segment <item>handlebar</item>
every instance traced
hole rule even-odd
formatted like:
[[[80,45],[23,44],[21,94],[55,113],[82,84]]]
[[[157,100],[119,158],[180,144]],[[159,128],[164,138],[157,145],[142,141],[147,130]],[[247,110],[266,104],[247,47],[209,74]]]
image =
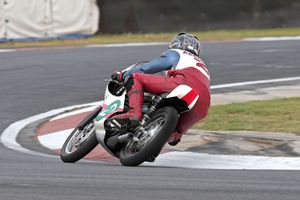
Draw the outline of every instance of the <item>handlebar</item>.
[[[108,79],[104,79],[105,82],[108,82],[108,85],[112,84],[110,83],[115,83],[111,86],[114,86],[109,88],[111,89],[108,89],[112,92],[110,93],[113,93],[118,96],[122,94],[125,90],[126,88],[124,87],[124,83],[122,82],[116,81],[118,80]]]

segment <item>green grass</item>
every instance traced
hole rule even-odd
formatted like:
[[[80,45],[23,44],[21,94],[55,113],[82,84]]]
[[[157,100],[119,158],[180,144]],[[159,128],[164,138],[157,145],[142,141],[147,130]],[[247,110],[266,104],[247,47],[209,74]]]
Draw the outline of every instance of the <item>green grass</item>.
[[[56,40],[37,42],[18,42],[0,43],[0,48],[9,48],[32,47],[40,47],[63,46],[71,46],[91,44],[97,44],[120,43],[143,42],[166,42],[171,40],[177,33],[151,33],[149,34],[106,34],[98,35],[85,39],[63,40]],[[300,28],[280,28],[276,29],[254,29],[232,30],[204,31],[200,32],[191,32],[196,35],[203,41],[213,41],[236,40],[251,37],[281,36],[295,36],[300,35]]]
[[[277,132],[287,132],[300,134],[300,97],[296,98],[291,98],[275,100],[261,101],[256,101],[245,103],[237,103],[226,105],[222,105],[211,107],[209,115],[204,122],[196,124],[194,128],[205,130],[224,131],[230,130],[235,131],[239,130],[246,131],[254,131]]]

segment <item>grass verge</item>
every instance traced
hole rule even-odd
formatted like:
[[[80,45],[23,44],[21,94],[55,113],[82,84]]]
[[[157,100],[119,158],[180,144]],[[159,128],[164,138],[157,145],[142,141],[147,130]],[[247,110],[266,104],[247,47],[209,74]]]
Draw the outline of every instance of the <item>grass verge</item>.
[[[98,35],[85,39],[58,40],[43,41],[35,42],[16,42],[0,43],[0,48],[10,48],[33,47],[40,47],[63,46],[71,46],[91,44],[97,44],[120,43],[145,42],[162,42],[169,41],[177,34],[173,32],[174,33],[163,33],[141,34],[106,34]],[[300,35],[300,28],[280,28],[276,29],[253,29],[231,30],[203,31],[201,32],[191,32],[196,35],[203,41],[213,41],[236,40],[244,38],[255,37],[288,36],[295,36]]]
[[[237,103],[226,105],[221,105],[212,107],[209,114],[208,118],[204,122],[196,124],[194,128],[205,130],[224,131],[235,131],[239,130],[246,131],[279,132],[287,132],[300,134],[300,97],[296,98],[291,98],[275,100],[261,101],[256,101],[245,103]]]

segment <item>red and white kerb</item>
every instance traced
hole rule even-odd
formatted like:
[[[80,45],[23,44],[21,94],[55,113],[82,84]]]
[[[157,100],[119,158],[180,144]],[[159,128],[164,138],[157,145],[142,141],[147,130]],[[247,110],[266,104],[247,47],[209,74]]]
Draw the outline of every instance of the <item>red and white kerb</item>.
[[[170,98],[168,97],[174,97],[176,96],[181,99],[185,101],[186,102],[189,109],[190,110],[191,110],[197,101],[199,97],[199,95],[190,87],[186,85],[179,85],[166,97]]]

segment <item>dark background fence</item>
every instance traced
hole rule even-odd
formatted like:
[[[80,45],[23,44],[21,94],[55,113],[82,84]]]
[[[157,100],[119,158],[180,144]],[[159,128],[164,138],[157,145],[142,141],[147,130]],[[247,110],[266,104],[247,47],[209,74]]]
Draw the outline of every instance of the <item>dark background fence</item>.
[[[255,28],[293,27],[300,26],[300,0],[97,0],[100,8],[100,27],[99,32],[103,33],[148,32],[192,31],[226,29]]]

